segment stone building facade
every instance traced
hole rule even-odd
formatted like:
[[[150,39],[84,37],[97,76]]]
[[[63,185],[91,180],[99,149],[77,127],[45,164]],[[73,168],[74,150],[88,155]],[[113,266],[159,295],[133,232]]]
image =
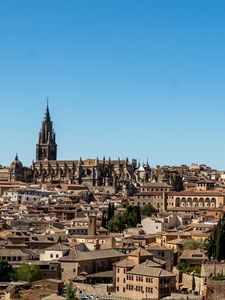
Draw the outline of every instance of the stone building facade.
[[[36,159],[37,161],[46,160],[56,160],[57,154],[57,149],[55,133],[54,131],[52,122],[50,116],[48,104],[47,105],[46,111],[45,115],[39,135],[39,138],[38,143],[36,146]]]
[[[175,284],[176,282],[174,274],[166,270],[165,269],[165,261],[159,259],[155,259],[152,253],[142,248],[138,248],[129,254],[128,257],[120,261],[114,265],[114,286],[116,293],[117,297],[126,297],[132,299],[159,299],[163,297],[168,296],[175,291]]]
[[[29,183],[33,181],[33,172],[31,168],[25,167],[24,167],[22,163],[19,159],[17,153],[15,157],[15,158],[10,165],[11,166],[5,167],[0,166],[0,181],[5,182],[5,181],[12,182],[25,182]]]
[[[36,162],[34,162],[32,166],[34,182],[39,183],[52,183],[85,184],[91,187],[100,186],[111,186],[116,189],[121,188],[127,185],[136,183],[139,179],[141,180],[143,175],[140,175],[139,168],[136,160],[129,161],[128,159],[122,160],[101,159],[84,159],[80,158],[79,160],[57,160],[57,147],[55,134],[51,119],[48,105],[47,104],[46,112],[39,135],[38,142],[36,146]],[[150,167],[147,168],[146,174],[150,171]]]
[[[168,193],[167,204],[167,208],[180,207],[186,207],[207,208],[215,208],[224,205],[225,201],[225,196],[224,192],[216,191],[211,190],[213,191],[184,191],[179,193],[173,192]]]

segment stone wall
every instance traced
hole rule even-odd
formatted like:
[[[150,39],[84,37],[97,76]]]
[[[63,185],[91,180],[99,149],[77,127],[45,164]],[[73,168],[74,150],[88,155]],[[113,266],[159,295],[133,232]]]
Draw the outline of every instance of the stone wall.
[[[220,300],[225,299],[225,281],[218,281],[208,280],[207,285],[206,300]]]
[[[83,295],[88,294],[95,295],[99,297],[116,296],[116,294],[112,292],[110,292],[112,289],[112,284],[97,284],[93,285],[80,283],[74,283],[77,289],[77,295]]]
[[[192,275],[187,274],[183,273],[182,276],[182,282],[183,286],[187,288],[188,290],[192,290],[192,281],[193,279]],[[195,276],[195,284],[196,286],[195,291],[200,292],[201,288],[201,278]]]
[[[177,267],[174,267],[172,272],[176,275],[176,283],[177,290],[178,290],[183,287],[189,289],[187,290],[192,291],[192,275],[187,274],[180,271],[175,268]],[[195,276],[195,284],[196,286],[195,291],[199,292],[201,295],[202,291],[202,278]]]

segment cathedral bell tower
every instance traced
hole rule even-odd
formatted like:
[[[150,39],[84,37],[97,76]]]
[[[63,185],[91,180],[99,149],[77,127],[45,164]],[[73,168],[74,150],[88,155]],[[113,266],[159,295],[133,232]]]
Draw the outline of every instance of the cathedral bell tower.
[[[55,135],[52,124],[49,111],[48,103],[47,101],[47,105],[45,114],[44,119],[42,122],[42,127],[39,134],[39,138],[38,143],[36,146],[36,161],[41,160],[56,160],[57,156],[57,145],[55,139]]]

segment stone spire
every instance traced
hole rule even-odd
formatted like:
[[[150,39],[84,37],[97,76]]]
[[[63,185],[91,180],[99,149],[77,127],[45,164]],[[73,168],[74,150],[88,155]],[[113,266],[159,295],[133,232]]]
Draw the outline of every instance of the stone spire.
[[[16,152],[15,161],[19,161],[18,156],[18,154]]]
[[[47,104],[44,119],[42,122],[42,126],[39,135],[38,143],[36,146],[36,160],[56,160],[57,158],[57,146],[55,138],[55,133],[53,129],[53,125],[50,116],[48,101],[48,98],[47,100]]]
[[[45,121],[50,122],[51,121],[50,116],[49,108],[48,101],[48,97],[47,100],[47,106],[46,106],[45,119],[44,117]]]

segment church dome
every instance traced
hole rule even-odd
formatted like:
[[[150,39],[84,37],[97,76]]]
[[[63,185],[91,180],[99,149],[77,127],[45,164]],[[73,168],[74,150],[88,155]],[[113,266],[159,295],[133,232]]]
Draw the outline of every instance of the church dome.
[[[11,164],[10,167],[12,169],[22,169],[23,167],[22,163],[20,162],[22,161],[19,161],[17,153],[14,160]]]

